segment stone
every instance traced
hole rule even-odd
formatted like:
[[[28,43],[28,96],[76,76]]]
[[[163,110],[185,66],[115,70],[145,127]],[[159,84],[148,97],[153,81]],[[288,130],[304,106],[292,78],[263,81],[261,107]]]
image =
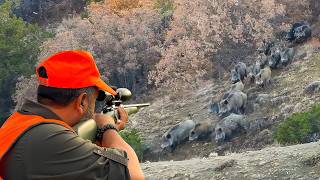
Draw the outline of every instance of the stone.
[[[320,88],[320,81],[313,81],[304,88],[304,93],[307,94],[313,94],[319,92]]]
[[[273,106],[278,106],[283,103],[290,100],[291,99],[287,96],[278,96],[280,97],[276,97],[272,99],[271,98],[271,102]]]
[[[259,105],[263,104],[268,103],[266,102],[270,101],[270,95],[266,94],[258,94],[256,99],[256,103],[261,104]]]

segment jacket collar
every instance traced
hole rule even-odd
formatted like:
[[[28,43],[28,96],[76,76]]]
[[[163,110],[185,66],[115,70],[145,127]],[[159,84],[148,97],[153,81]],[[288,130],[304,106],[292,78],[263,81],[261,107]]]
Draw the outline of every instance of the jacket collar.
[[[18,112],[25,115],[37,115],[42,117],[48,119],[62,120],[60,117],[48,108],[41,104],[30,100],[26,99],[21,108]]]

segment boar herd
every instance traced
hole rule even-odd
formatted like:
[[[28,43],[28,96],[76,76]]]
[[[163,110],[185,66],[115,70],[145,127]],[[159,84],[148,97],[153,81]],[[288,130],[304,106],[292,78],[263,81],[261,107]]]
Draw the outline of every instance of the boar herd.
[[[210,107],[210,112],[218,116],[221,120],[215,125],[211,122],[204,122],[196,123],[191,119],[183,121],[167,130],[163,135],[161,139],[161,149],[169,149],[172,153],[179,144],[181,144],[186,141],[201,140],[211,139],[220,144],[231,139],[233,135],[237,133],[243,126],[244,122],[247,103],[247,95],[244,91],[244,84],[254,84],[260,88],[268,88],[271,84],[272,70],[282,68],[288,65],[293,61],[294,53],[294,47],[287,47],[283,41],[276,43],[263,40],[262,45],[258,50],[259,56],[258,60],[252,65],[248,66],[242,62],[238,62],[231,71],[231,86],[229,90],[223,94],[222,98],[217,102],[212,103]],[[309,24],[305,22],[299,22],[293,24],[285,39],[292,43],[303,43],[311,37],[311,29]]]

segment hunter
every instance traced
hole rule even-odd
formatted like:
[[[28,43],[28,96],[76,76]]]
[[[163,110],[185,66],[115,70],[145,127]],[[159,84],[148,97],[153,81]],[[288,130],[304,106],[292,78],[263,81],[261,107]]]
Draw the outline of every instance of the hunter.
[[[106,92],[116,96],[116,92],[104,82],[101,78],[93,57],[89,52],[77,50],[59,52],[51,56],[38,65],[36,72],[39,83],[37,94],[37,102],[26,99],[21,109],[11,115],[0,129],[0,179],[9,180],[36,179],[57,179],[61,180],[70,179],[96,179],[94,180],[111,179],[117,180],[126,179],[145,179],[139,163],[137,156],[134,151],[121,137],[117,132],[123,129],[128,121],[128,113],[122,108],[117,109],[121,120],[115,122],[112,117],[101,114],[94,114],[95,101],[103,100]],[[80,122],[89,119],[94,119],[98,127],[97,144],[92,143],[79,137],[71,127]]]

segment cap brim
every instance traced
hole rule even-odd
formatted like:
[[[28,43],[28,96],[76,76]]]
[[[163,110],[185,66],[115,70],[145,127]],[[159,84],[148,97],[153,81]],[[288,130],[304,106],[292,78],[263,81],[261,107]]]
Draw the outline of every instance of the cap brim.
[[[118,94],[109,86],[102,80],[101,79],[97,79],[95,82],[96,87],[98,87],[100,91],[101,90],[102,90],[111,94],[115,96],[116,95]]]

